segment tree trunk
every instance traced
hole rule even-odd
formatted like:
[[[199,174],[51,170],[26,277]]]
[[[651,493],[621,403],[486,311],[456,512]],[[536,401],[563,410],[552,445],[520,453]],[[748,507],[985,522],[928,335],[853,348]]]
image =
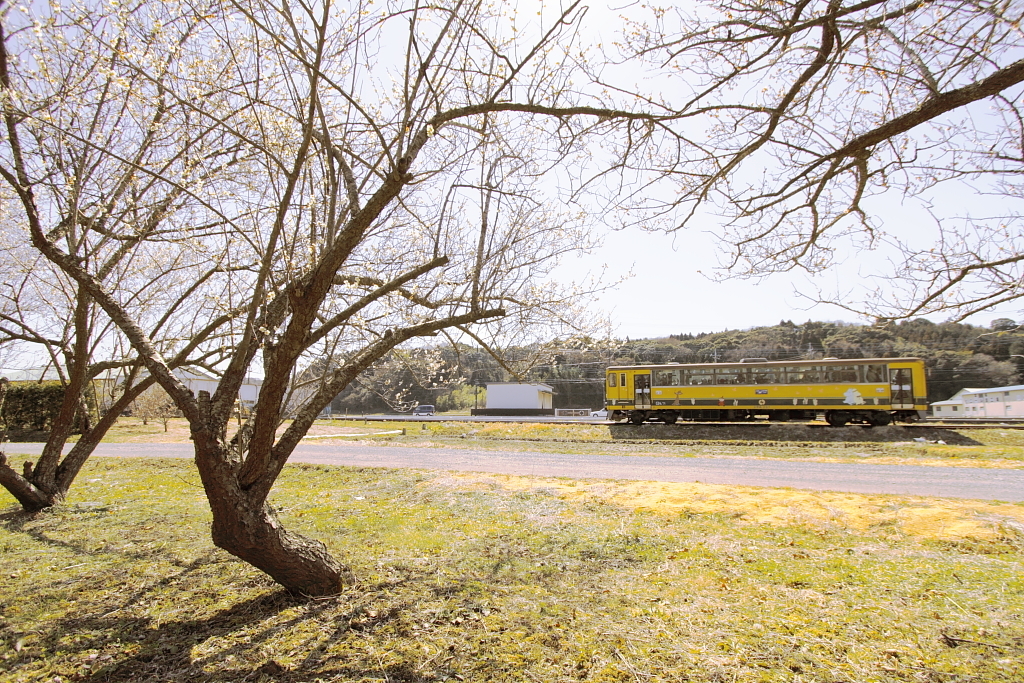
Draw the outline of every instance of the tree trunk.
[[[293,593],[309,597],[332,595],[339,593],[345,583],[352,583],[354,579],[349,569],[334,559],[323,543],[284,529],[270,505],[262,497],[258,499],[239,485],[240,463],[228,457],[227,447],[205,448],[196,443],[196,460],[213,515],[212,538],[216,546],[261,570]]]
[[[22,506],[26,512],[35,512],[55,504],[52,494],[42,491],[33,484],[31,480],[33,473],[33,462],[24,463],[24,476],[18,473],[9,464],[6,454],[0,451],[0,483]],[[1,414],[9,385],[9,380],[3,376],[0,380],[0,412]],[[6,433],[6,422],[3,426]]]
[[[36,512],[63,501],[63,495],[47,493],[36,487],[30,480],[32,468],[32,462],[25,462],[25,476],[22,476],[9,465],[6,455],[0,451],[0,485],[16,498],[26,512]]]
[[[25,462],[23,474],[17,473],[9,464],[5,455],[0,452],[0,485],[16,498],[26,512],[35,512],[64,502],[70,488],[79,472],[103,437],[116,422],[122,410],[143,390],[153,382],[147,380],[139,385],[128,388],[91,429],[85,430],[62,461],[61,454],[70,431],[63,428],[57,438],[52,431],[43,453],[35,465],[31,462]],[[6,379],[0,379],[0,410],[6,391]]]

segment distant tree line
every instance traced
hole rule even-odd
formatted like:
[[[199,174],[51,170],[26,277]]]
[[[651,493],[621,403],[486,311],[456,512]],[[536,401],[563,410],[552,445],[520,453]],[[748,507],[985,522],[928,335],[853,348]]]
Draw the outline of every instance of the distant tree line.
[[[333,413],[404,412],[419,404],[434,404],[439,411],[464,410],[484,402],[483,386],[488,382],[520,381],[543,382],[555,387],[554,404],[555,408],[597,408],[603,404],[603,378],[608,365],[722,362],[735,362],[745,358],[764,358],[771,361],[824,358],[920,357],[926,361],[929,401],[944,400],[965,387],[981,388],[1024,383],[1024,332],[1013,319],[999,318],[989,328],[961,323],[936,323],[923,319],[878,325],[809,321],[799,325],[786,319],[775,326],[624,341],[586,341],[538,355],[534,348],[510,349],[509,355],[539,359],[516,378],[480,348],[465,346],[422,349],[388,357],[336,398],[332,404]]]

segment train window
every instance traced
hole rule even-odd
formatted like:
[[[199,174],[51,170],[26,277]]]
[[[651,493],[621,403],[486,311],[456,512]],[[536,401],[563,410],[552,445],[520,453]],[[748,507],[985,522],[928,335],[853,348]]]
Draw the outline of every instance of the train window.
[[[887,366],[880,364],[872,364],[865,366],[865,382],[874,383],[883,383],[887,381]]]
[[[625,373],[620,373],[620,386],[625,387],[627,387],[627,374]]]
[[[786,381],[790,384],[795,384],[818,383],[822,381],[822,373],[820,368],[816,366],[790,366],[786,368]]]
[[[657,370],[654,374],[654,386],[678,386],[680,383],[680,372],[677,368],[672,370]]]
[[[711,368],[697,368],[686,371],[685,378],[685,384],[692,385],[705,385],[714,384],[714,370]]]
[[[609,373],[607,379],[609,387],[617,387],[616,377],[616,373]]]
[[[753,384],[773,384],[782,382],[782,374],[771,369],[770,371],[760,372],[755,372]]]
[[[826,381],[832,383],[858,383],[858,370],[857,366],[850,366],[828,366],[825,373]]]
[[[741,373],[735,370],[729,369],[718,369],[715,373],[715,384],[742,384]]]

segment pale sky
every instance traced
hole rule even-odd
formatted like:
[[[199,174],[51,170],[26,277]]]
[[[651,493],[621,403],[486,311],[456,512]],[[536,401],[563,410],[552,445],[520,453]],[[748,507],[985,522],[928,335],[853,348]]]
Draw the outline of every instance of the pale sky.
[[[619,338],[648,338],[687,333],[711,332],[774,325],[788,319],[798,324],[808,321],[843,321],[862,324],[870,322],[838,307],[823,305],[811,306],[809,301],[800,297],[798,291],[813,293],[815,284],[828,291],[854,284],[861,273],[881,271],[885,265],[877,255],[851,252],[844,264],[813,279],[803,273],[779,274],[760,280],[739,280],[715,282],[696,271],[711,272],[718,263],[715,240],[708,234],[692,229],[672,235],[646,233],[634,230],[608,233],[603,247],[591,254],[565,260],[559,271],[566,277],[579,279],[585,272],[596,272],[606,263],[608,279],[614,279],[633,270],[634,276],[603,296],[595,308],[608,312],[617,326],[613,334]],[[965,321],[985,328],[996,318],[1005,317],[1024,321],[1023,301],[1019,306],[1010,306],[979,314]],[[925,317],[940,323],[949,316],[934,315]]]
[[[563,267],[572,275],[589,270],[596,271],[606,263],[608,279],[614,279],[632,271],[634,276],[602,296],[596,308],[608,312],[616,326],[615,337],[644,338],[661,337],[673,334],[708,332],[776,325],[784,319],[799,323],[809,320],[842,320],[860,323],[854,315],[833,307],[819,306],[808,308],[809,302],[802,301],[793,293],[801,278],[793,276],[779,275],[761,282],[743,281],[714,282],[696,271],[708,270],[717,257],[708,239],[687,232],[676,236],[630,231],[609,233],[603,247],[593,254],[567,260]]]
[[[603,296],[598,307],[609,313],[616,324],[616,337],[644,338],[775,325],[786,319],[798,324],[808,320],[865,323],[870,322],[838,307],[812,304],[797,294],[801,291],[814,295],[817,287],[827,292],[856,290],[865,275],[887,273],[890,269],[883,252],[865,253],[851,249],[840,266],[813,278],[801,272],[776,275],[760,280],[713,281],[696,271],[713,272],[721,256],[710,233],[717,227],[711,217],[702,226],[671,235],[644,233],[639,231],[607,232],[604,246],[592,254],[564,260],[556,276],[578,280],[608,264],[607,277],[613,279],[632,271],[635,276]],[[935,216],[1013,214],[1010,198],[985,196],[965,184],[948,181],[925,198],[905,197],[894,191],[868,201],[882,231],[926,249],[934,244]],[[592,2],[586,30],[602,33],[605,43],[614,40],[624,14],[631,16],[637,6],[621,3],[611,6]],[[1015,304],[975,315],[964,322],[987,327],[994,319],[1004,317],[1024,322],[1024,299]],[[520,11],[537,6],[535,0],[520,1]],[[937,323],[948,319],[949,314],[926,316]],[[932,214],[927,209],[924,200],[929,201]]]

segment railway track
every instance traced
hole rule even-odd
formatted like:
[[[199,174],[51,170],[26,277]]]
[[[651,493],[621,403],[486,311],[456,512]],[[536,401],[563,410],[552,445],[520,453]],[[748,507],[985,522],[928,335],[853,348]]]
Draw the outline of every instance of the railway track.
[[[849,425],[842,427],[834,427],[822,422],[772,422],[762,420],[756,421],[709,422],[695,421],[679,421],[671,427],[685,429],[689,427],[759,429],[786,426],[802,426],[814,429],[909,429],[975,430],[980,429],[999,429],[1020,430],[1024,429],[1024,420],[1011,422],[957,423],[923,421],[919,422],[891,424],[885,427],[873,427],[866,425]],[[583,418],[524,417],[468,416],[444,416],[416,417],[401,415],[370,415],[335,418],[338,422],[348,421],[371,422],[409,421],[414,422],[487,422],[536,423],[566,425],[591,424],[604,426],[631,427],[642,429],[647,425],[662,428],[669,426],[658,422],[651,422],[638,425],[633,425],[627,422],[616,422]]]
[[[852,430],[861,429],[899,429],[914,430],[929,429],[952,430],[1001,429],[1016,430],[1024,430],[1024,423],[959,424],[921,422],[889,425],[882,427],[874,427],[870,425],[848,425],[841,427],[834,427],[824,423],[778,422],[680,422],[671,426],[681,428],[691,427],[714,428],[762,429],[785,425],[815,429],[833,430],[842,429]],[[605,421],[596,424],[624,427],[628,426],[641,428],[645,425],[633,425],[623,422],[611,422]],[[659,423],[645,423],[660,426],[664,426]]]

